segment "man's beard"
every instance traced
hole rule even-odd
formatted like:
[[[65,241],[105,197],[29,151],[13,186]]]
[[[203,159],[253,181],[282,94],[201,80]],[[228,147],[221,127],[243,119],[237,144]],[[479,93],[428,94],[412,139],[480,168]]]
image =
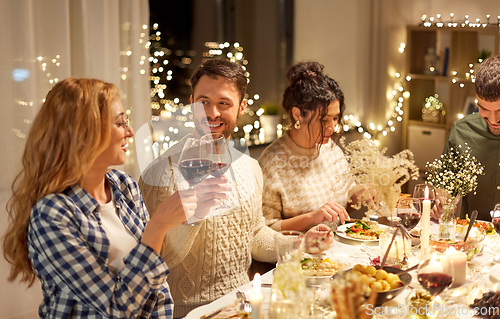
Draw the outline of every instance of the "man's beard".
[[[496,127],[496,128],[491,126],[489,122],[488,123],[488,127],[491,133],[498,136],[500,135],[500,128]]]
[[[210,118],[207,119],[207,123],[210,121],[217,121],[222,122],[225,128],[222,132],[225,138],[230,138],[237,124],[238,116],[237,116],[234,122],[229,122],[224,119],[225,118],[218,117],[214,119]],[[197,121],[195,124],[195,128],[197,133],[201,136],[211,133],[210,129],[208,125],[205,125],[204,121]]]

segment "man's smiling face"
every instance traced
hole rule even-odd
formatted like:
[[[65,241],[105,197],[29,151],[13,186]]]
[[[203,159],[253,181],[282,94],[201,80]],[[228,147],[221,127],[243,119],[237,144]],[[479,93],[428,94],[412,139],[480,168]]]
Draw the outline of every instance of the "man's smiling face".
[[[477,101],[479,113],[486,122],[491,133],[495,135],[500,135],[500,100],[493,102],[486,101],[478,97],[477,96],[478,103]]]
[[[194,89],[193,95],[191,97],[191,103],[200,102],[195,104],[193,111],[194,115],[196,132],[199,137],[209,133],[222,133],[227,139],[231,136],[237,124],[237,120],[238,116],[243,114],[243,111],[246,104],[246,100],[241,101],[240,94],[235,84],[225,77],[220,76],[210,77],[204,74],[199,80]],[[204,109],[199,109],[201,104]]]

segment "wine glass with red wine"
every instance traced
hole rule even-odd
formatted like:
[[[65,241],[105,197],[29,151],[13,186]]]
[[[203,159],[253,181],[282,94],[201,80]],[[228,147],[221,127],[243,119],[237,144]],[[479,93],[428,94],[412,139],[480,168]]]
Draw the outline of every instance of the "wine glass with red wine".
[[[179,161],[178,168],[182,175],[188,183],[190,189],[210,175],[212,168],[212,162],[208,155],[207,148],[205,147],[206,141],[199,140],[194,138],[188,138],[183,148]]]
[[[417,278],[422,287],[430,293],[434,298],[440,294],[448,288],[452,286],[453,282],[453,260],[445,254],[439,254],[434,252],[429,259],[424,260],[423,262],[419,264],[417,272]]]
[[[202,141],[206,141],[207,145],[207,156],[212,162],[211,176],[218,178],[224,175],[229,168],[232,163],[232,157],[227,139],[221,133],[205,134],[201,139]],[[222,200],[220,205],[215,208],[228,210],[227,209],[231,208],[226,201],[227,200]]]
[[[421,218],[422,208],[422,203],[420,199],[414,198],[403,198],[398,201],[397,208],[397,215],[400,219],[400,224],[404,226],[408,231],[414,228],[419,222]]]
[[[414,187],[413,198],[419,199],[421,202],[425,199],[425,188],[428,187],[428,198],[431,202],[431,210],[434,205],[436,197],[436,194],[435,189],[432,185],[426,184],[418,184]]]
[[[500,245],[500,203],[496,204],[494,208],[491,212],[492,219],[492,223],[497,234],[496,243],[495,255],[493,258],[493,262],[498,263],[500,262],[500,255],[499,251]]]

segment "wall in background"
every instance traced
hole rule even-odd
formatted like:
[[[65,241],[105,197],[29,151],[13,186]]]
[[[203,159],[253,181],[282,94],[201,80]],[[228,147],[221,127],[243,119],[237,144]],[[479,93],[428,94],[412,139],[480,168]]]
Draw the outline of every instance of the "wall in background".
[[[355,0],[351,1],[333,0],[295,0],[294,61],[316,60],[325,65],[325,72],[338,81],[346,96],[346,113],[352,113],[366,126],[372,121],[376,126],[385,124],[393,110],[393,105],[387,97],[394,88],[395,81],[393,77],[395,72],[404,72],[404,55],[398,51],[400,43],[406,43],[406,25],[419,25],[422,14],[434,17],[439,14],[447,21],[450,13],[454,13],[456,18],[462,19],[468,13],[470,20],[480,19],[486,22],[486,15],[490,14],[494,23],[500,13],[500,8],[495,0],[470,1],[464,0],[409,0],[405,1],[389,0]],[[380,138],[380,146],[389,148],[387,154],[393,154],[401,151],[401,124],[395,125],[396,131]],[[358,133],[348,133],[348,139],[361,138]]]

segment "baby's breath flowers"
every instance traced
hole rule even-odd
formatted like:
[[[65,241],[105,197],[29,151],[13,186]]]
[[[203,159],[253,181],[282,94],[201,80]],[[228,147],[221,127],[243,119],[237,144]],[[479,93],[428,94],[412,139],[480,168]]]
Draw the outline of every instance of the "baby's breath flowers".
[[[445,190],[449,195],[448,202],[453,202],[457,197],[462,197],[477,189],[477,177],[484,174],[484,168],[471,153],[470,147],[465,142],[464,146],[461,145],[450,148],[449,152],[442,155],[432,163],[427,163],[427,182],[436,188]]]

